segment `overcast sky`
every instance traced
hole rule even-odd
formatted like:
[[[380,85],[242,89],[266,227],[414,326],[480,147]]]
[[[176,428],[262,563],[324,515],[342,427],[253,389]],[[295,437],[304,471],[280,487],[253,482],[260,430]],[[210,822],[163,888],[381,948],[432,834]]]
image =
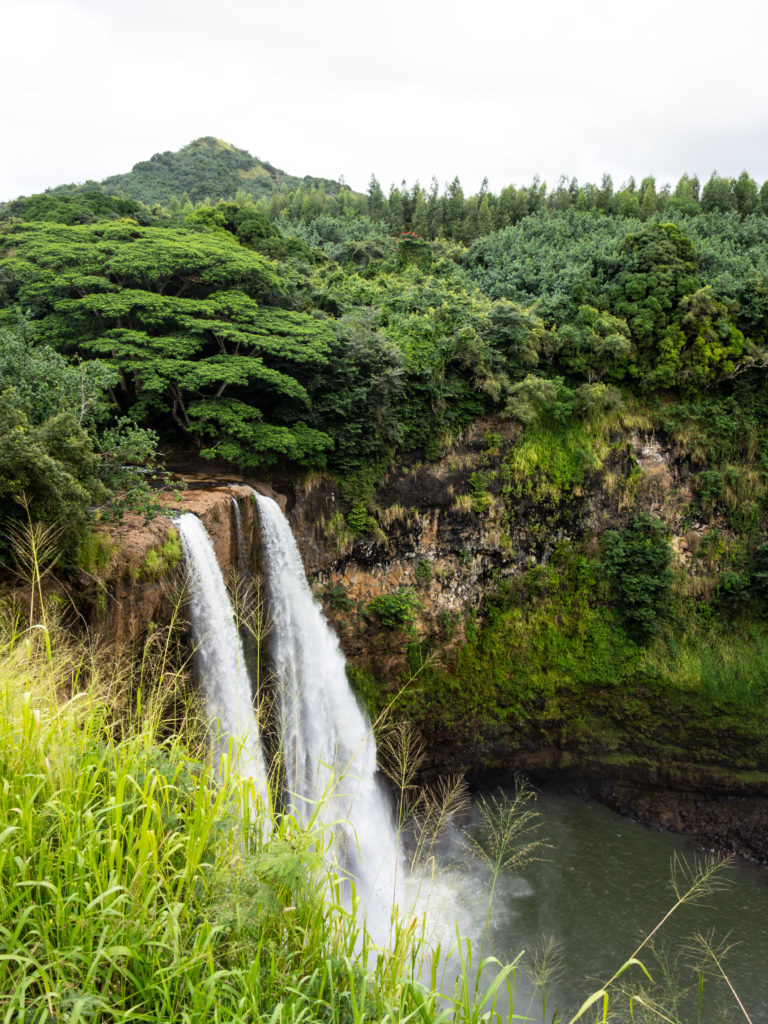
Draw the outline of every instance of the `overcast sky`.
[[[606,170],[618,185],[630,175],[674,182],[684,173],[736,175],[746,168],[760,183],[768,177],[768,75],[765,52],[768,7],[763,0],[739,0],[709,5],[683,0],[551,0],[545,5],[526,0],[393,0],[375,4],[360,0],[294,0],[285,4],[255,0],[4,0],[1,9],[4,87],[0,96],[0,201],[60,184],[127,171],[137,162],[205,135],[215,135],[293,174],[344,178],[353,188],[364,191],[373,172],[385,188],[402,180],[445,183],[458,174],[467,193],[476,191],[486,175],[494,192],[509,183],[528,184],[536,173],[552,187],[561,174],[598,182]]]

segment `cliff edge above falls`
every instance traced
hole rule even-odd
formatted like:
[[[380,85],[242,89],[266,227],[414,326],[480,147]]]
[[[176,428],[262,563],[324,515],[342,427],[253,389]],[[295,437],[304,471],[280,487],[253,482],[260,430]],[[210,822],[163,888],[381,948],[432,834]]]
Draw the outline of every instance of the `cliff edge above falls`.
[[[252,552],[241,553],[232,500],[238,503],[243,533],[250,548],[255,532],[255,516],[250,485],[215,475],[195,473],[185,475],[186,489],[164,499],[168,512],[147,521],[137,514],[127,514],[122,523],[106,525],[96,532],[98,572],[80,571],[77,578],[90,626],[106,642],[120,646],[138,641],[153,624],[167,625],[174,619],[174,610],[183,595],[182,555],[173,518],[184,513],[193,513],[201,519],[210,537],[225,578],[235,573],[244,555],[249,558]],[[258,482],[259,489],[285,506],[286,499],[264,482]]]

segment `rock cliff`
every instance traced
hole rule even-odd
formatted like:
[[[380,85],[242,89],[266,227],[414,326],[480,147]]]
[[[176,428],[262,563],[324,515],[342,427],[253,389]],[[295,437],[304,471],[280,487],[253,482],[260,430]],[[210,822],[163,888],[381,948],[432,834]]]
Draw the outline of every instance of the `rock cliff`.
[[[368,498],[369,521],[358,536],[350,530],[339,490],[330,478],[320,475],[263,482],[240,479],[236,485],[215,475],[187,474],[188,488],[172,508],[198,513],[211,535],[225,575],[243,562],[232,504],[237,500],[251,568],[258,567],[258,536],[249,484],[276,498],[288,515],[309,576],[348,658],[382,687],[395,690],[407,663],[409,644],[436,637],[444,660],[462,643],[468,618],[482,616],[485,603],[505,580],[514,580],[532,566],[546,564],[557,546],[576,544],[588,551],[606,529],[619,527],[640,510],[649,512],[669,524],[677,566],[690,575],[701,571],[692,555],[708,525],[690,518],[690,467],[662,440],[639,430],[619,432],[595,452],[577,452],[577,465],[554,486],[554,475],[509,459],[518,450],[519,426],[483,419],[438,460],[402,457]],[[423,730],[433,772],[464,771],[479,785],[508,780],[521,770],[539,781],[576,787],[649,824],[694,832],[707,842],[768,862],[768,763],[747,774],[729,769],[726,738],[721,756],[711,757],[660,738],[658,723],[650,723],[647,735],[632,729],[632,711],[607,703],[603,711],[615,738],[607,746],[601,736],[591,744],[572,745],[561,739],[562,725],[555,722],[472,723],[472,730]],[[153,623],[169,621],[182,578],[171,519],[156,519],[147,525],[132,519],[109,533],[110,561],[97,590],[91,586],[91,619],[117,644],[132,640]],[[413,619],[406,634],[388,629],[370,607],[381,595],[409,594]]]

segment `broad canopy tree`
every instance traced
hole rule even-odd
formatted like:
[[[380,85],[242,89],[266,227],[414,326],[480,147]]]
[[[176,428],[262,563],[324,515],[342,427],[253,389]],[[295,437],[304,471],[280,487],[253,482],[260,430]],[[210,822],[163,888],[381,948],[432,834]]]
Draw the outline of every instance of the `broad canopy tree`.
[[[276,263],[239,245],[231,235],[145,227],[125,221],[110,224],[71,226],[40,223],[8,225],[0,236],[0,305],[16,304],[38,318],[41,338],[82,359],[103,358],[120,372],[112,395],[122,412],[165,429],[172,423],[197,443],[204,455],[217,455],[241,465],[265,465],[279,458],[316,465],[332,442],[324,432],[307,426],[310,408],[307,385],[326,363],[334,334],[328,319],[287,308],[289,286]]]

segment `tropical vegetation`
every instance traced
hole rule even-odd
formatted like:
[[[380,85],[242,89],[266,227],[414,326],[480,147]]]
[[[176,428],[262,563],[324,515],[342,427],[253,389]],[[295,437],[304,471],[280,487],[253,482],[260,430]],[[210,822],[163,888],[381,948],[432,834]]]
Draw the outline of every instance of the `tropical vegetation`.
[[[466,195],[460,183],[382,187],[373,176],[366,194],[338,182],[293,178],[239,150],[208,137],[140,164],[129,174],[14,200],[0,207],[0,550],[8,572],[25,572],[24,535],[52,538],[50,559],[74,572],[94,522],[135,510],[151,515],[172,477],[163,467],[215,459],[219,468],[297,477],[319,470],[334,477],[342,499],[328,536],[380,542],[384,520],[375,489],[397,457],[436,463],[481,416],[487,418],[486,448],[458,500],[468,517],[499,514],[501,545],[524,507],[539,560],[461,621],[425,638],[414,630],[422,599],[409,587],[380,595],[359,611],[362,624],[401,639],[407,671],[420,679],[394,706],[428,737],[452,731],[471,744],[480,722],[533,730],[569,751],[618,748],[643,717],[654,751],[670,743],[669,720],[685,723],[675,740],[716,745],[721,724],[737,770],[765,768],[765,611],[768,594],[768,181],[683,175],[677,184],[558,181]],[[200,758],[200,732],[186,697],[158,704],[176,670],[145,678],[133,663],[114,679],[92,652],[31,618],[3,624],[1,879],[0,1007],[6,1019],[49,1024],[57,1020],[480,1020],[514,968],[504,968],[484,997],[465,979],[443,997],[416,977],[421,948],[402,922],[393,947],[366,973],[368,941],[354,920],[334,906],[337,882],[314,854],[324,841],[286,820],[270,820],[270,842],[235,771],[216,781]],[[688,483],[675,525],[688,537],[694,574],[679,572],[663,514],[641,502],[627,434],[632,430],[663,439]],[[616,520],[565,544],[550,543],[571,504],[597,484],[615,497]],[[393,700],[360,672],[356,683],[373,709]],[[515,444],[501,446],[493,426],[514,424]],[[414,579],[428,588],[433,567],[423,560]]]

